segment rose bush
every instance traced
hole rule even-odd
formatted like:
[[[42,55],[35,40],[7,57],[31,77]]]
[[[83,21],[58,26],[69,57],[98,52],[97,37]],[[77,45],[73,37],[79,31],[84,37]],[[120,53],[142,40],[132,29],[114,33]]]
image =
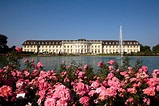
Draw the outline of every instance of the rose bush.
[[[16,60],[16,64],[10,61],[7,65],[0,69],[0,106],[61,106],[114,106],[118,105],[119,106],[149,106],[158,105],[159,95],[159,69],[155,69],[150,74],[147,67],[145,66],[138,63],[141,63],[137,60],[135,67],[131,67],[127,58],[123,62],[123,66],[119,67],[117,63],[113,59],[105,63],[101,61],[97,65],[98,69],[95,73],[90,65],[86,64],[87,65],[79,65],[73,62],[68,67],[63,61],[59,70],[44,70],[44,66],[42,62],[34,63],[34,60],[29,61],[27,58],[24,62],[26,66],[26,68],[20,70],[17,66],[20,58],[11,55],[12,59],[10,60]],[[16,54],[20,52],[18,49]]]

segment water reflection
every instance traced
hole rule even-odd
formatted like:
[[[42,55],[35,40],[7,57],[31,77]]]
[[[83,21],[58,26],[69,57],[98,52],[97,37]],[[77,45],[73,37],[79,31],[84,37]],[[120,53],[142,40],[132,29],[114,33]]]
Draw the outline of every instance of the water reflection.
[[[44,66],[46,67],[43,67],[47,70],[55,69],[59,68],[59,65],[64,61],[65,61],[66,65],[71,65],[71,61],[72,63],[73,61],[79,64],[80,62],[83,65],[87,64],[91,65],[94,69],[97,69],[98,62],[101,61],[105,62],[105,63],[112,59],[116,61],[120,64],[120,59],[119,61],[118,57],[114,56],[57,56],[45,57],[41,57],[35,56],[37,57],[27,57],[31,62],[32,58],[35,62],[36,63],[40,61],[43,62]],[[157,68],[158,70],[159,68],[159,57],[152,57],[154,56],[146,57],[138,57],[134,56],[132,57],[128,57],[130,58],[130,62],[131,66],[134,66],[136,59],[138,59],[142,61],[144,66],[145,65],[148,66],[149,70],[152,71],[152,70]],[[25,67],[23,61],[27,58],[23,58],[21,61],[21,68],[24,68]]]

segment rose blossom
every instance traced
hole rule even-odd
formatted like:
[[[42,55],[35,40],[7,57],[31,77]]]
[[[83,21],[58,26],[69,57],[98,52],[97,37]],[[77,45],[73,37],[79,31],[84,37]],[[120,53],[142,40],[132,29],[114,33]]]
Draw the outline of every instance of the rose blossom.
[[[71,105],[74,106],[76,106],[76,104]]]
[[[72,67],[71,66],[67,66],[68,69]]]
[[[0,88],[0,97],[7,97],[11,95],[12,95],[12,88],[10,86],[4,85]]]
[[[149,67],[145,66],[140,67],[142,68],[144,72],[148,72],[148,68]]]
[[[148,78],[149,76],[146,72],[142,71],[143,72],[139,72],[136,74],[136,78]]]
[[[107,87],[108,86],[108,82],[106,81],[104,81],[102,82],[103,86]]]
[[[65,100],[59,99],[58,101],[57,99],[57,103],[56,106],[68,106],[68,104]]]
[[[130,78],[130,81],[131,83],[136,81],[138,79],[136,78]]]
[[[121,85],[119,79],[117,77],[113,77],[110,81],[110,79],[108,80],[108,84],[110,87],[114,87],[115,90],[119,88]]]
[[[128,102],[133,102],[135,100],[131,97],[126,100]]]
[[[108,74],[106,79],[110,79],[114,77],[114,74],[111,72]]]
[[[30,74],[26,69],[24,72],[25,77],[28,77]]]
[[[66,101],[70,101],[71,100],[71,96],[70,91],[67,87],[61,84],[57,84],[56,86],[55,84],[55,91],[53,95],[53,98],[58,99],[60,99]]]
[[[29,61],[30,60],[26,59],[25,58],[24,63],[28,63]]]
[[[102,86],[100,88],[99,86],[96,90],[96,93],[101,93],[101,92],[106,90],[107,89],[103,86]]]
[[[150,104],[150,99],[148,98],[144,98],[143,101],[149,106]]]
[[[89,92],[89,86],[88,85],[81,82],[77,82],[79,83],[75,83],[77,84],[73,86],[74,88],[74,92],[75,90],[76,94],[78,94],[82,96],[87,93]]]
[[[114,89],[112,88],[114,87],[109,87],[111,88],[107,88],[105,92],[107,96],[111,97],[112,96],[116,96],[117,94],[116,90]]]
[[[156,86],[156,91],[159,91],[159,85]]]
[[[91,98],[96,92],[95,90],[91,90],[88,94]]]
[[[127,88],[127,91],[132,94],[136,94],[137,92],[138,91],[134,88]]]
[[[113,65],[115,63],[114,60],[110,60],[109,62],[108,60],[108,64]]]
[[[93,81],[91,85],[91,87],[96,88],[100,86],[100,84],[99,80],[95,80],[97,81]]]
[[[120,71],[120,69],[117,69],[116,72],[119,73]]]
[[[102,90],[99,94],[98,99],[102,101],[106,100],[107,99],[106,90]]]
[[[19,79],[16,83],[16,88],[21,89],[24,85],[24,81],[20,79],[20,81]]]
[[[56,99],[52,98],[46,98],[45,103],[44,101],[44,106],[56,106]]]
[[[108,66],[108,69],[111,71],[113,71],[114,67],[113,69],[113,66]]]
[[[69,78],[67,77],[65,77],[64,80],[64,82],[70,82]]]
[[[125,103],[127,106],[128,104],[129,103],[133,103],[134,99],[131,97],[127,99]]]
[[[44,66],[42,62],[38,62],[37,64],[37,68],[43,68]]]
[[[150,87],[143,89],[143,93],[148,95],[149,96],[154,96],[155,94],[155,87]]]
[[[64,71],[60,73],[63,78],[65,76],[67,72],[65,71]]]
[[[159,77],[159,69],[154,69],[152,73],[153,78],[155,78]]]
[[[33,70],[31,73],[31,77],[33,78],[39,75],[40,73],[40,71],[38,70]]]
[[[38,104],[40,104],[43,99],[44,98],[46,94],[46,90],[41,90],[36,94],[40,96],[38,100]]]
[[[129,76],[128,75],[127,71],[122,71],[124,72],[120,72],[120,76],[121,75],[125,77]]]
[[[85,71],[87,68],[88,70],[88,65],[87,64],[85,65],[84,66]]]
[[[102,62],[98,62],[98,67],[103,67],[103,62],[101,61]]]
[[[85,74],[85,72],[80,71],[78,74],[78,78],[83,78]]]
[[[17,52],[22,52],[22,49],[21,48],[16,46],[15,49]]]
[[[79,101],[82,105],[83,103],[83,106],[89,106],[89,102],[90,98],[88,96],[84,96],[80,98]]]

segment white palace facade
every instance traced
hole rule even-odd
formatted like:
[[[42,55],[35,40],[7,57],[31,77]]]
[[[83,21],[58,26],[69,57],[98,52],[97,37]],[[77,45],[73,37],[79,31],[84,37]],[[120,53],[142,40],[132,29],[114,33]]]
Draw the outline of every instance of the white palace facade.
[[[25,52],[31,52],[38,53],[51,54],[55,53],[56,54],[62,53],[73,54],[107,54],[120,53],[120,44],[119,40],[93,40],[79,39],[77,40],[26,40],[22,45],[22,50]],[[123,52],[128,53],[128,54],[134,52],[132,53],[136,53],[140,51],[140,44],[138,41],[134,40],[124,40],[122,43]]]

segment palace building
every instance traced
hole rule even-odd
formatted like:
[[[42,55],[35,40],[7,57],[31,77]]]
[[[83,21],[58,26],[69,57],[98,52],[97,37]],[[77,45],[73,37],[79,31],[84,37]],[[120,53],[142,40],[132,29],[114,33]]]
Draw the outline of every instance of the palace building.
[[[57,54],[61,53],[74,54],[105,54],[120,53],[121,49],[120,45],[120,41],[118,40],[93,40],[79,39],[77,40],[26,40],[22,45],[22,50],[25,52],[44,53],[42,54]],[[138,41],[134,40],[126,40],[122,41],[122,48],[123,52],[128,53],[136,53],[140,51],[140,44]]]

